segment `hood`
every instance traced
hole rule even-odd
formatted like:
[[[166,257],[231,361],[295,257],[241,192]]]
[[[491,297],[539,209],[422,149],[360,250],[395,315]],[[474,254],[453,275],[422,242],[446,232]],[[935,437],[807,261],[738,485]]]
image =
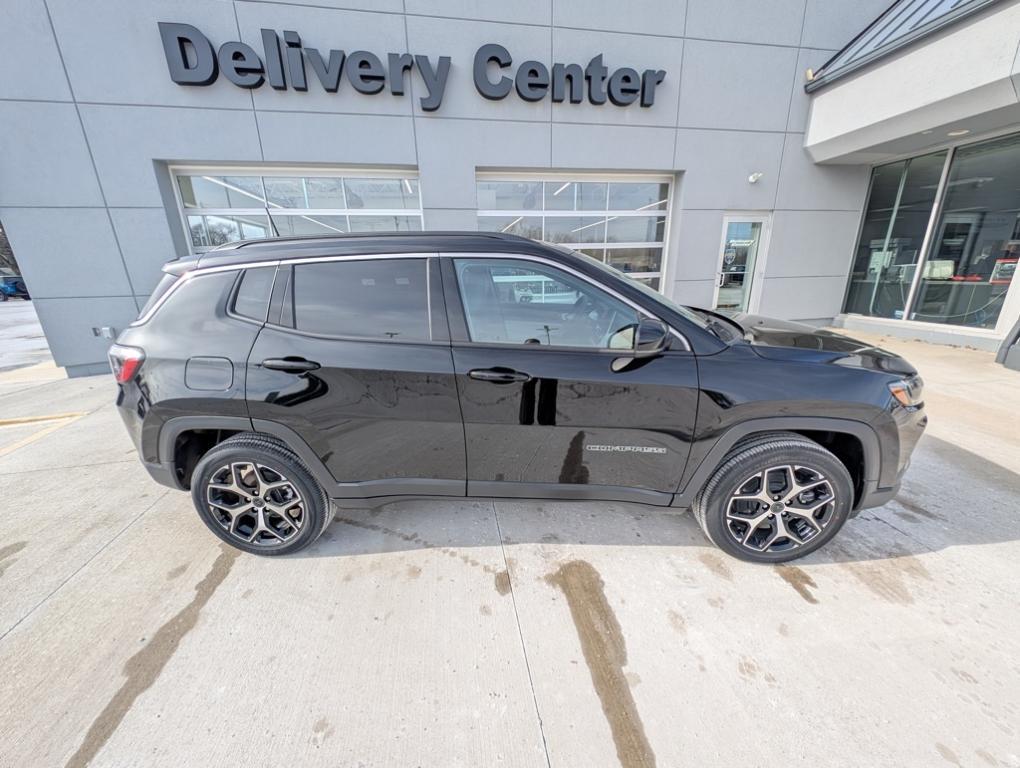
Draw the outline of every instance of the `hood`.
[[[902,357],[886,350],[841,334],[800,323],[744,313],[738,313],[730,316],[745,329],[745,339],[759,356],[770,359],[789,360],[830,363],[907,375],[916,373],[915,369]]]

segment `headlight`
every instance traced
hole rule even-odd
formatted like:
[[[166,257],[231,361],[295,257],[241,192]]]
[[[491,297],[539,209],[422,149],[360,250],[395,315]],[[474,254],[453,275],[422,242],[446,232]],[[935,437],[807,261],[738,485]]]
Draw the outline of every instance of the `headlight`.
[[[917,407],[923,404],[923,381],[920,376],[915,374],[909,377],[889,384],[889,388],[896,401],[901,405],[908,408],[912,408]]]

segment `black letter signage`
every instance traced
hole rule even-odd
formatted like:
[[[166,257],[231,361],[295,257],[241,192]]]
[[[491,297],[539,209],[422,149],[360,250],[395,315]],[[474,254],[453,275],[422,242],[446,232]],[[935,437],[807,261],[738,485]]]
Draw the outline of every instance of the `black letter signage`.
[[[307,63],[324,92],[337,93],[345,78],[356,93],[368,95],[379,94],[388,87],[393,96],[404,96],[407,76],[416,69],[423,86],[420,108],[427,113],[440,109],[452,67],[450,56],[432,57],[407,53],[387,53],[384,57],[360,49],[347,54],[343,49],[322,50],[304,46],[298,31],[284,30],[281,38],[275,29],[260,29],[262,55],[251,45],[238,41],[223,42],[218,49],[195,26],[179,23],[157,22],[171,80],[179,85],[206,86],[215,83],[221,71],[229,81],[241,88],[256,89],[267,83],[276,90],[308,91]],[[555,63],[551,65],[527,59],[512,72],[513,58],[505,46],[490,42],[477,49],[472,64],[473,83],[478,93],[488,100],[504,100],[515,91],[519,100],[536,103],[548,97],[555,103],[588,103],[626,107],[637,102],[643,109],[654,105],[656,88],[667,77],[664,70],[646,69],[641,73],[627,66],[611,71],[603,62],[603,53],[596,54],[583,69],[579,63]]]

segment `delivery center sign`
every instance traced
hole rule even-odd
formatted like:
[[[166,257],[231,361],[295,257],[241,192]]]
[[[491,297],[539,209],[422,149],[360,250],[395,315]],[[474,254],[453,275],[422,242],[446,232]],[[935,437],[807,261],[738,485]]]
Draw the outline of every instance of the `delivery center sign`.
[[[425,112],[440,109],[451,69],[451,57],[388,53],[381,55],[362,50],[347,52],[341,49],[324,51],[304,45],[297,31],[261,29],[261,55],[250,45],[237,41],[224,42],[217,47],[196,26],[180,23],[158,22],[158,26],[171,79],[181,86],[209,86],[221,75],[240,88],[255,89],[267,85],[276,90],[308,91],[310,83],[317,82],[326,92],[335,93],[347,85],[362,94],[373,95],[388,89],[394,95],[404,95],[408,79],[415,71],[423,84],[420,106]],[[522,100],[536,102],[550,97],[553,102],[604,104],[626,107],[636,103],[645,109],[654,105],[656,90],[667,75],[664,70],[621,67],[612,71],[603,63],[603,54],[594,55],[584,67],[576,63],[553,63],[551,67],[531,59],[516,66],[508,49],[494,42],[482,45],[474,55],[472,66],[473,86],[485,99],[502,100],[515,90]]]

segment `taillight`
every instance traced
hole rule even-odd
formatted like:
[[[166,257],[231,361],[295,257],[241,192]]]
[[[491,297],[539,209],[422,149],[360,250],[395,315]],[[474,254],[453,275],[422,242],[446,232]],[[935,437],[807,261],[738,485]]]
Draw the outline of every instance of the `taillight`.
[[[114,344],[109,348],[108,355],[112,371],[117,382],[122,384],[132,380],[145,359],[145,352],[140,348]]]

